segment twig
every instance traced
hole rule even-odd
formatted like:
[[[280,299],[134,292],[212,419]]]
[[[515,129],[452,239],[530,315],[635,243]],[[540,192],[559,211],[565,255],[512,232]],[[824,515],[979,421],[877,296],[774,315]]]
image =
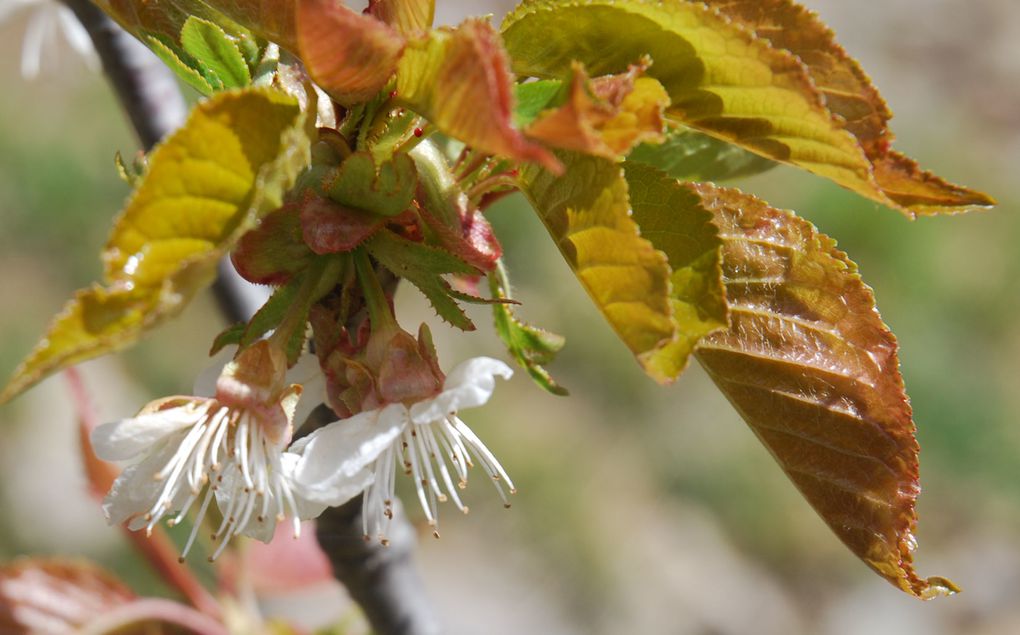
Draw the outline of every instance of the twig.
[[[365,542],[362,536],[361,501],[360,497],[340,507],[328,509],[319,520],[317,534],[321,545],[333,564],[335,575],[362,607],[377,635],[435,635],[441,631],[434,612],[426,597],[412,558],[416,535],[403,514],[396,514],[391,525],[390,546],[384,547],[377,542]],[[107,74],[144,148],[148,150],[183,123],[187,110],[173,74],[146,49],[88,0],[62,0],[74,12],[89,33]],[[247,320],[262,303],[250,294],[253,287],[236,276],[229,264],[223,262],[214,291],[221,309],[229,321]]]

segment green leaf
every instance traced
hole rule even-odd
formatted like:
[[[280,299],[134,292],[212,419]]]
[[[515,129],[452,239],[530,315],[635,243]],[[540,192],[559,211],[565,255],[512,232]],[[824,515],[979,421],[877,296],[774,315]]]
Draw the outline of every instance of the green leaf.
[[[310,160],[305,118],[294,99],[276,90],[251,89],[218,94],[197,106],[183,127],[153,150],[146,175],[115,224],[103,253],[105,283],[79,292],[64,309],[0,395],[0,402],[5,402],[54,371],[132,344],[146,331],[180,312],[195,294],[214,280],[216,263],[262,214],[280,205],[283,191]]]
[[[326,185],[326,192],[331,199],[342,205],[371,212],[383,216],[394,216],[404,211],[409,207],[417,185],[417,173],[414,163],[407,154],[396,154],[391,161],[384,163],[377,168],[372,155],[368,152],[357,152],[346,158],[341,165],[335,179]]]
[[[288,283],[277,288],[265,303],[248,322],[241,338],[238,343],[243,348],[248,347],[282,322],[288,310],[297,298],[297,294],[303,283],[303,276],[297,276]]]
[[[241,340],[245,332],[248,327],[248,323],[242,322],[236,322],[222,331],[215,337],[208,353],[210,357],[215,355],[226,346],[231,345],[240,345]]]
[[[566,340],[561,336],[532,326],[518,320],[508,304],[498,300],[510,300],[509,285],[501,262],[495,271],[488,275],[491,296],[497,302],[493,304],[493,316],[496,332],[517,362],[541,388],[552,394],[566,396],[569,392],[554,380],[543,365],[551,362],[555,356],[564,346]]]
[[[518,84],[514,86],[515,102],[513,117],[514,125],[523,128],[535,120],[542,111],[559,105],[563,100],[563,82],[559,80],[540,80],[523,84]]]
[[[649,373],[661,382],[671,379],[658,373],[656,358],[662,348],[674,340],[676,334],[670,297],[670,272],[665,255],[640,235],[640,229],[631,217],[628,189],[621,167],[605,159],[564,153],[559,156],[567,170],[560,178],[537,168],[531,168],[523,173],[524,191],[575,274],[619,336]]]
[[[896,586],[917,597],[928,598],[956,591],[952,583],[942,578],[919,579],[913,568],[915,501],[918,494],[918,448],[912,414],[898,366],[897,342],[876,311],[872,290],[862,282],[855,264],[829,239],[805,221],[740,192],[707,185],[689,185],[713,214],[723,242],[723,272],[730,317],[730,329],[708,335],[695,350],[702,365],[812,506],[838,536],[865,563]]]
[[[641,236],[666,255],[670,269],[670,299],[677,337],[651,355],[646,364],[653,376],[670,379],[678,377],[686,367],[696,342],[706,335],[728,326],[725,291],[722,280],[720,248],[722,244],[711,213],[702,206],[700,195],[657,170],[643,165],[626,162],[625,169],[634,220],[640,228]]]
[[[449,284],[442,276],[446,274],[479,274],[478,270],[446,251],[401,238],[390,231],[384,230],[378,232],[365,243],[365,248],[381,264],[397,276],[406,279],[417,287],[426,297],[441,318],[461,330],[474,330],[474,325],[452,297],[453,291]]]
[[[923,208],[924,201],[913,200],[910,183],[924,185],[914,195],[936,194],[935,176],[925,174],[900,155],[888,157],[897,167],[882,185],[876,177],[885,164],[867,155],[861,141],[848,129],[846,119],[826,108],[826,96],[818,89],[809,67],[794,52],[770,43],[779,40],[765,24],[770,38],[760,37],[745,25],[700,2],[669,0],[655,3],[638,0],[525,0],[503,23],[504,40],[517,75],[545,78],[563,77],[575,60],[583,63],[593,75],[621,72],[646,54],[654,61],[647,74],[663,83],[673,103],[666,114],[674,120],[777,161],[789,163],[829,179],[878,202],[911,214],[916,202]],[[966,191],[943,184],[960,196],[948,211],[991,202],[985,195],[965,197]],[[792,41],[802,36],[802,31],[779,28],[780,36]]]
[[[645,164],[660,169],[674,179],[686,181],[720,181],[751,176],[768,170],[776,166],[775,162],[726,142],[684,127],[673,128],[662,144],[641,144],[627,156],[628,161]]]
[[[198,70],[181,59],[186,54],[172,46],[168,39],[147,36],[146,40],[150,49],[182,80],[201,94],[207,96],[214,92],[214,87],[206,77]]]
[[[246,87],[251,81],[249,68],[239,47],[226,33],[223,29],[211,22],[192,16],[187,19],[181,31],[181,42],[183,49],[201,65],[215,73],[226,89]]]

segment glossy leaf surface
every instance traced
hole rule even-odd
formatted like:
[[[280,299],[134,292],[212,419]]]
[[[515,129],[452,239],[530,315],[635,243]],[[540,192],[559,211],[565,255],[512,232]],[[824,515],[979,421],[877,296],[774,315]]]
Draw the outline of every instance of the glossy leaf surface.
[[[830,111],[809,67],[793,52],[781,46],[779,38],[765,39],[741,23],[702,3],[677,0],[655,3],[632,0],[527,0],[503,22],[504,38],[516,72],[523,76],[562,77],[575,59],[583,63],[593,75],[620,72],[646,54],[653,59],[647,74],[663,83],[673,101],[668,114],[679,122],[778,161],[789,163],[830,179],[869,198],[911,214],[928,211],[941,194],[951,190],[958,197],[933,207],[952,211],[992,202],[987,197],[951,186],[919,171],[910,161],[891,153],[892,169],[884,158],[867,154],[861,142],[847,128],[842,114]],[[795,25],[783,37],[799,37]]]
[[[737,191],[705,185],[689,185],[715,217],[723,244],[723,269],[731,328],[706,336],[695,352],[706,370],[805,497],[840,539],[871,568],[906,592],[925,599],[957,590],[943,578],[919,579],[912,566],[918,485],[918,451],[912,414],[899,370],[896,340],[878,315],[872,291],[861,281],[856,265],[807,222]]]
[[[700,197],[687,187],[654,168],[627,162],[625,168],[634,220],[640,228],[641,236],[667,257],[670,269],[670,300],[677,336],[649,357],[646,366],[654,377],[668,380],[677,378],[686,367],[696,342],[709,333],[728,326],[727,308],[722,278],[720,248],[722,244],[711,213],[702,206]]]
[[[152,152],[146,175],[116,222],[103,253],[105,285],[79,291],[50,326],[47,333],[0,395],[0,401],[6,401],[55,370],[128,346],[147,330],[182,310],[194,295],[213,280],[217,261],[261,215],[279,205],[283,192],[309,160],[309,144],[304,132],[304,120],[295,100],[277,91],[261,89],[223,93],[197,106],[183,127]]]
[[[948,182],[920,168],[914,161],[891,149],[893,135],[887,126],[893,114],[862,68],[837,42],[833,33],[815,14],[791,0],[707,0],[706,4],[718,9],[728,17],[739,22],[776,46],[793,52],[807,67],[812,80],[825,98],[827,107],[836,115],[844,120],[846,129],[856,137],[874,167],[876,181],[885,194],[897,204],[915,214],[928,214],[957,211],[994,204],[994,200],[983,194]]]
[[[536,168],[526,172],[524,190],[565,258],[599,309],[646,370],[662,382],[670,379],[656,374],[656,357],[662,348],[673,341],[675,334],[670,297],[670,272],[665,255],[643,237],[631,216],[627,184],[620,166],[603,159],[581,155],[563,155],[566,173],[560,178]]]
[[[686,181],[718,181],[751,176],[768,170],[776,166],[775,162],[737,146],[685,127],[678,127],[668,132],[662,144],[641,144],[626,157],[628,161],[645,164],[659,169],[675,179]]]

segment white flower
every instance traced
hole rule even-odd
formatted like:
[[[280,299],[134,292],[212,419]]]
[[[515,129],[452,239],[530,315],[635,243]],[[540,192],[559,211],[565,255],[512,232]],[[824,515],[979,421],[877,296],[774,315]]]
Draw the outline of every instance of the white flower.
[[[215,384],[217,397],[172,397],[152,402],[134,417],[96,427],[91,438],[97,456],[105,460],[126,460],[141,456],[141,461],[125,470],[116,480],[104,503],[104,512],[112,525],[127,521],[129,530],[150,530],[173,511],[169,524],[177,524],[198,503],[193,529],[182,552],[182,559],[188,554],[213,498],[224,517],[213,538],[220,541],[211,558],[216,559],[234,535],[244,534],[265,541],[271,540],[277,522],[291,518],[296,538],[300,531],[300,520],[318,516],[328,503],[308,501],[295,490],[292,474],[299,457],[285,451],[293,432],[293,422],[304,418],[297,408],[302,386],[274,381],[264,384],[245,375],[245,368],[232,361],[217,377],[206,371],[196,383],[196,394],[206,393]],[[287,374],[289,378],[309,377],[312,366],[318,371],[318,363],[310,355]],[[304,412],[321,402],[316,393],[300,402]],[[305,385],[317,392],[310,381]]]
[[[20,9],[28,9],[32,11],[27,26],[22,48],[21,71],[23,78],[30,79],[37,77],[41,68],[45,47],[55,50],[57,37],[61,32],[64,38],[92,69],[98,68],[98,59],[89,35],[70,9],[57,0],[3,0],[0,4],[0,22]]]
[[[358,493],[355,485],[366,479],[363,508],[364,531],[366,538],[377,536],[385,543],[389,523],[392,517],[396,470],[399,464],[414,480],[418,499],[431,526],[438,528],[438,504],[450,498],[463,513],[468,511],[456,491],[466,486],[469,467],[477,460],[494,483],[505,505],[509,506],[507,495],[515,492],[513,483],[493,454],[456,414],[461,409],[484,405],[492,394],[496,377],[509,378],[513,372],[506,364],[494,359],[481,357],[468,360],[454,368],[446,378],[441,392],[434,397],[415,403],[409,408],[402,404],[392,404],[332,423],[295,443],[291,450],[302,454],[294,470],[295,486],[311,501],[334,501],[346,494],[351,498]]]

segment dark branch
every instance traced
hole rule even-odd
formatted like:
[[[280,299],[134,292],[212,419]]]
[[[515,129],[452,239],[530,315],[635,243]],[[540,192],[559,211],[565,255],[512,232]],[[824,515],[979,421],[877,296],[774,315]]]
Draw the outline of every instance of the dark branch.
[[[398,507],[391,526],[390,545],[385,548],[377,542],[367,542],[362,538],[361,499],[357,498],[341,507],[328,509],[319,520],[317,532],[320,544],[333,563],[335,575],[362,607],[375,632],[381,635],[434,635],[441,632],[435,613],[425,595],[422,582],[413,564],[414,531]],[[63,0],[74,12],[89,33],[107,74],[144,148],[149,151],[165,136],[180,126],[186,118],[186,106],[174,76],[156,57],[88,0]],[[220,263],[220,274],[213,289],[224,316],[231,322],[247,320],[262,303],[261,290],[240,279],[225,260]],[[309,422],[305,429],[314,429],[314,422]]]
[[[144,149],[148,151],[166,135],[178,128],[185,120],[187,108],[172,72],[138,41],[122,29],[89,0],[63,0],[87,30],[108,77],[137,134]]]

